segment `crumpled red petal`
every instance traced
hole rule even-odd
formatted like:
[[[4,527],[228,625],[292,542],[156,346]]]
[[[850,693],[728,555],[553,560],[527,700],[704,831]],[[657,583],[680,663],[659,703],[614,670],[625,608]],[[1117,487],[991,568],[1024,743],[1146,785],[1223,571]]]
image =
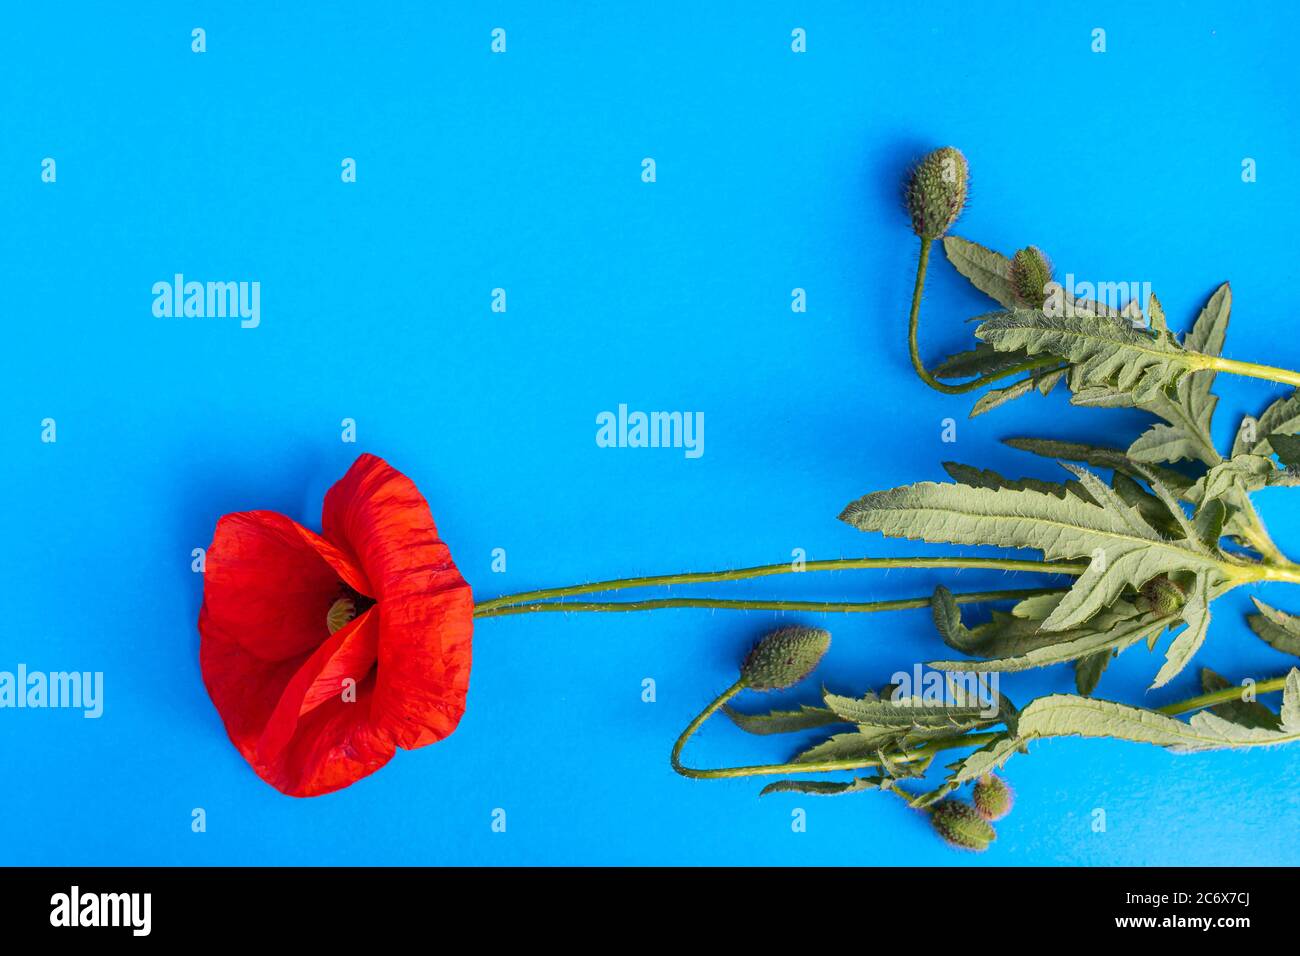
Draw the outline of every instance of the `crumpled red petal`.
[[[398,746],[409,750],[440,740],[455,729],[464,711],[470,673],[473,595],[453,562],[447,546],[440,540],[427,504],[412,481],[375,456],[363,455],[324,498],[323,531],[328,539],[348,542],[374,586],[373,596],[382,608],[374,722]]]
[[[411,481],[374,456],[362,455],[326,496],[323,535],[315,534],[285,516],[265,511],[225,515],[219,522],[206,559],[204,603],[199,622],[203,679],[233,742],[259,775],[284,793],[308,797],[340,789],[384,766],[399,746],[410,750],[451,734],[464,711],[471,659],[473,597],[438,535],[427,505]],[[348,592],[343,585],[376,603],[332,636],[325,619],[331,603]]]

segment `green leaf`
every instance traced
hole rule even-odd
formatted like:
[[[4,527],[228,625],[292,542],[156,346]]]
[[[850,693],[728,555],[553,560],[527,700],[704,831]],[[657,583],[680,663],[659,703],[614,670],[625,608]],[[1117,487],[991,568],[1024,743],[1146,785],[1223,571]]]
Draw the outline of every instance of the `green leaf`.
[[[1208,548],[1216,548],[1223,533],[1225,521],[1228,515],[1227,507],[1221,499],[1216,498],[1204,503],[1197,511],[1194,520],[1194,527],[1195,533],[1201,542]]]
[[[1037,381],[1037,375],[1032,374],[1007,386],[989,389],[981,395],[972,408],[969,417],[974,418],[993,410],[1028,394],[1035,389]]]
[[[1183,618],[1187,625],[1172,642],[1166,653],[1166,659],[1152,683],[1151,688],[1162,687],[1181,671],[1203,643],[1207,634],[1210,620],[1210,602],[1208,576],[1199,574],[1188,600],[1182,610]]]
[[[1155,294],[1151,293],[1148,302],[1148,307],[1147,311],[1149,318],[1152,330],[1158,333],[1164,332],[1168,332],[1168,327],[1165,314],[1162,306]]]
[[[1274,401],[1258,419],[1244,419],[1234,442],[1233,457],[1247,452],[1263,456],[1272,454],[1272,438],[1278,435],[1293,435],[1300,432],[1300,392],[1293,392],[1288,396]],[[1254,437],[1248,437],[1248,430]]]
[[[1174,510],[1160,498],[1148,492],[1135,480],[1123,471],[1115,470],[1112,477],[1112,487],[1123,500],[1138,511],[1146,522],[1158,533],[1165,537],[1178,537],[1184,534],[1182,522],[1175,515],[1179,509],[1175,503]]]
[[[889,730],[899,733],[928,728],[946,730],[968,729],[979,724],[992,722],[995,718],[988,716],[986,708],[982,706],[932,704],[917,696],[894,699],[883,699],[871,694],[862,698],[853,698],[827,693],[823,696],[828,707],[846,721],[859,724],[863,728],[873,730]]]
[[[1291,615],[1276,609],[1252,597],[1254,603],[1260,614],[1248,616],[1248,623],[1252,630],[1264,641],[1278,651],[1295,656],[1300,656],[1300,618]]]
[[[788,792],[827,796],[881,789],[885,779],[877,776],[863,778],[858,778],[848,781],[820,781],[791,779],[778,781],[768,785],[761,790],[759,796],[765,796],[773,793]]]
[[[837,734],[797,755],[791,762],[798,763],[851,760],[860,761],[875,760],[877,752],[881,747],[894,741],[899,735],[900,731],[895,729],[878,729],[864,728],[864,731]]]
[[[1076,686],[1080,695],[1089,696],[1094,692],[1102,675],[1113,656],[1113,651],[1107,650],[1074,660],[1074,666]]]
[[[1284,732],[1295,734],[1300,732],[1300,670],[1293,668],[1288,675],[1283,693],[1283,698],[1280,712],[1281,728]]]
[[[1032,478],[1010,479],[993,470],[979,468],[954,462],[943,462],[942,466],[949,476],[959,483],[973,487],[979,487],[995,489],[1002,488],[1013,490],[1034,490],[1061,497],[1071,494],[1088,501],[1092,500],[1079,481],[1053,482]]]
[[[798,711],[774,711],[764,714],[749,714],[738,712],[729,706],[723,707],[725,714],[739,727],[750,734],[767,735],[799,731],[843,722],[840,718],[827,708],[802,705]]]
[[[982,376],[1002,371],[1027,361],[1029,357],[1025,353],[1001,352],[984,343],[977,343],[976,348],[949,356],[931,371],[937,378],[964,378]]]
[[[1136,401],[1146,400],[1165,388],[1174,386],[1183,375],[1205,368],[1204,360],[1198,354],[1186,351],[1168,339],[1137,328],[1124,319],[1084,314],[1067,317],[1050,316],[1039,310],[1014,309],[986,317],[976,331],[976,337],[1003,351],[1022,349],[1033,355],[1048,354],[1068,360],[1073,366],[1071,384],[1074,391],[1085,385],[1109,386],[1134,395]]]
[[[1137,439],[1128,449],[1129,456],[1137,461],[1154,463],[1175,462],[1185,459],[1191,461],[1202,460],[1202,453],[1204,442],[1201,436],[1189,434],[1187,430],[1167,424],[1157,424],[1152,426]]]
[[[1225,282],[1211,297],[1201,312],[1191,331],[1185,336],[1184,349],[1210,356],[1220,356],[1226,336],[1232,299],[1230,286]],[[1212,369],[1180,380],[1177,390],[1177,404],[1187,411],[1188,420],[1195,423],[1195,433],[1208,444],[1212,419],[1217,402],[1212,390],[1216,374]],[[1209,465],[1215,460],[1205,459]]]
[[[1300,466],[1300,436],[1274,434],[1269,439],[1269,443],[1275,453],[1284,466],[1292,468]]]
[[[972,661],[931,661],[928,666],[940,670],[982,672],[1015,672],[1074,661],[1096,654],[1118,652],[1153,634],[1157,635],[1180,619],[1181,610],[1160,617],[1151,613],[1124,617],[1120,612],[1103,612],[1086,627],[1057,633],[1058,641],[1042,646],[1034,647],[1022,653],[988,660]]]
[[[1108,468],[1136,477],[1146,477],[1139,464],[1120,449],[1047,439],[1017,437],[1002,440],[1010,447],[1052,459],[1081,462],[1097,468]],[[1180,473],[1171,469],[1154,467],[1152,471],[1161,482],[1181,497],[1187,497],[1187,490],[1193,485],[1193,481]]]
[[[1281,729],[1278,715],[1262,704],[1256,701],[1235,700],[1226,702],[1209,708],[1211,712],[1228,721],[1248,727],[1275,730]],[[1203,668],[1201,672],[1201,681],[1203,690],[1208,693],[1218,691],[1235,685],[1208,668]]]
[[[957,271],[968,279],[976,288],[1008,309],[1015,305],[1015,293],[1009,277],[1011,260],[1001,254],[975,243],[950,234],[943,239],[944,252]]]
[[[1219,562],[1196,542],[1164,540],[1141,516],[1088,471],[1073,470],[1093,497],[1110,499],[1104,508],[1071,496],[1064,499],[1032,490],[992,489],[926,482],[867,495],[850,504],[839,517],[860,530],[881,532],[887,536],[957,544],[987,545],[1040,550],[1047,561],[1089,558],[1089,566],[1042,625],[1046,630],[1063,630],[1082,624],[1103,608],[1114,603],[1126,586],[1174,571],[1216,571]]]
[[[1198,712],[1186,723],[1151,710],[1075,695],[1052,695],[1032,701],[1021,713],[1019,726],[1021,739],[1069,736],[1102,737],[1155,744],[1180,752],[1190,752],[1232,748],[1276,745],[1300,738],[1300,724],[1290,728],[1284,723],[1281,731],[1245,727],[1230,722],[1210,712]],[[1288,680],[1288,690],[1295,687],[1294,701],[1300,710],[1300,671],[1293,670]]]
[[[1010,738],[1002,738],[980,748],[955,765],[955,772],[949,778],[959,785],[987,774],[1003,767],[1013,754],[1023,750],[1024,746],[1022,740]]]

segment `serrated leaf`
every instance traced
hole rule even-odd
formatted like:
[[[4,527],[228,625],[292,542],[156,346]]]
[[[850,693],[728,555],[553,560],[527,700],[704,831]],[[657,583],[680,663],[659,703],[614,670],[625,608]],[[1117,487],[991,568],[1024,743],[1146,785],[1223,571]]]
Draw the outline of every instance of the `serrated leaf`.
[[[1300,619],[1270,606],[1252,597],[1253,602],[1260,613],[1248,616],[1248,623],[1254,633],[1276,650],[1295,656],[1300,656]]]
[[[1182,610],[1183,619],[1187,625],[1177,636],[1166,652],[1166,659],[1152,683],[1151,688],[1162,687],[1181,671],[1204,642],[1210,621],[1210,600],[1208,579],[1206,575],[1198,575],[1192,591],[1186,604]]]
[[[861,729],[902,732],[918,729],[930,728],[947,730],[968,729],[979,724],[993,722],[984,706],[950,705],[932,704],[919,697],[907,697],[896,700],[879,698],[874,695],[863,698],[853,698],[828,693],[824,695],[826,706],[847,721],[859,724]]]
[[[988,774],[1003,767],[1012,756],[1023,749],[1023,741],[1014,737],[1004,737],[993,741],[951,766],[952,771],[947,780],[955,787]]]
[[[983,469],[954,462],[943,462],[942,466],[949,476],[959,483],[974,487],[993,488],[1005,488],[1013,490],[1031,489],[1060,497],[1073,494],[1088,501],[1092,500],[1079,481],[1055,482],[1032,478],[1010,479],[991,469]]]
[[[1073,661],[1096,654],[1118,652],[1153,634],[1158,634],[1181,618],[1177,610],[1167,615],[1139,614],[1129,617],[1118,616],[1099,618],[1098,626],[1057,632],[1057,642],[1031,648],[1023,653],[988,660],[970,661],[931,661],[928,666],[938,670],[984,672],[1015,672]]]
[[[773,711],[763,714],[748,714],[736,711],[729,706],[724,707],[724,712],[738,727],[751,734],[766,735],[800,731],[844,722],[827,708],[802,705],[798,711]]]
[[[1030,375],[1007,386],[996,388],[991,388],[981,395],[972,408],[969,417],[974,418],[993,410],[1028,394],[1034,390],[1036,379],[1034,375]]]
[[[943,243],[945,254],[952,265],[978,289],[1007,308],[1014,307],[1015,293],[1009,278],[1011,260],[997,252],[954,235],[944,237]]]
[[[1152,330],[1158,332],[1168,332],[1168,327],[1166,317],[1162,306],[1155,294],[1151,293],[1149,297],[1147,312]]]
[[[1266,729],[1241,727],[1209,712],[1198,712],[1186,723],[1151,710],[1075,695],[1052,695],[1034,700],[1020,713],[1020,739],[1069,736],[1102,737],[1155,744],[1181,752],[1273,745],[1290,742],[1300,737],[1300,730],[1271,731]],[[1296,693],[1300,696],[1300,677],[1297,677]]]
[[[1116,318],[1086,314],[1063,317],[1048,315],[1038,310],[1012,309],[985,317],[975,333],[978,338],[1003,351],[1022,349],[1032,355],[1048,354],[1067,360],[1072,364],[1072,388],[1077,391],[1080,385],[1110,386],[1134,395],[1136,401],[1144,401],[1165,388],[1174,386],[1183,375],[1201,370],[1206,364],[1201,356],[1181,348],[1171,340],[1134,327],[1131,322]]]
[[[1129,475],[1116,469],[1112,478],[1112,487],[1126,503],[1135,508],[1150,527],[1164,537],[1178,537],[1184,535],[1183,526],[1165,501],[1147,491]]]
[[[1300,733],[1300,670],[1293,668],[1289,673],[1285,684],[1280,712],[1281,729],[1287,733]]]
[[[1120,501],[1105,508],[1071,497],[1063,499],[1032,490],[989,489],[925,482],[864,496],[848,506],[839,517],[860,530],[881,532],[887,536],[957,544],[989,545],[1039,550],[1048,561],[1089,558],[1089,565],[1042,627],[1048,630],[1063,630],[1082,624],[1100,610],[1113,604],[1127,585],[1173,571],[1215,571],[1219,562],[1191,542],[1162,539],[1134,510]],[[1095,485],[1114,496],[1099,480]],[[1074,473],[1081,479],[1089,473],[1079,470]],[[1088,486],[1091,496],[1101,493]]]
[[[1209,708],[1211,712],[1233,723],[1248,727],[1275,730],[1280,729],[1280,718],[1267,707],[1257,701],[1233,700]],[[1206,692],[1215,692],[1235,685],[1208,668],[1203,668],[1201,672],[1202,689]]]
[[[1300,431],[1300,392],[1293,393],[1272,403],[1258,419],[1244,419],[1234,441],[1233,456],[1248,452],[1263,456],[1272,454],[1272,438],[1276,435],[1293,435]],[[1247,423],[1252,423],[1253,438],[1247,438]]]
[[[768,785],[761,790],[759,796],[765,796],[773,793],[788,792],[826,796],[832,796],[864,791],[881,789],[885,778],[874,776],[863,778],[858,778],[848,781],[822,781],[790,779],[778,781]]]
[[[1026,437],[1015,437],[1002,440],[1008,446],[1047,458],[1080,462],[1099,468],[1109,468],[1135,477],[1145,477],[1139,463],[1133,461],[1123,450],[1081,443]],[[1188,489],[1193,486],[1193,481],[1180,473],[1171,469],[1149,466],[1161,482],[1172,490],[1180,497],[1186,497]]]
[[[861,731],[837,734],[799,753],[791,762],[798,763],[851,760],[873,760],[881,747],[894,741],[900,734],[900,730],[865,728]]]
[[[1181,460],[1197,461],[1201,459],[1202,444],[1195,436],[1189,435],[1186,430],[1167,424],[1157,424],[1152,426],[1129,446],[1128,456],[1137,461],[1156,463],[1172,463]]]
[[[1273,451],[1284,466],[1291,468],[1300,467],[1300,436],[1275,434],[1268,439]]]
[[[1107,650],[1092,654],[1086,657],[1077,659],[1074,664],[1076,687],[1080,695],[1089,696],[1094,692],[1102,675],[1113,656],[1113,651]]]
[[[1208,548],[1216,548],[1223,533],[1225,522],[1228,516],[1228,508],[1221,499],[1216,498],[1204,503],[1198,508],[1194,518],[1194,531],[1199,540]]]
[[[1023,363],[1029,358],[1025,353],[1001,352],[984,343],[978,343],[974,349],[954,354],[945,359],[931,371],[938,378],[967,378],[993,374]]]

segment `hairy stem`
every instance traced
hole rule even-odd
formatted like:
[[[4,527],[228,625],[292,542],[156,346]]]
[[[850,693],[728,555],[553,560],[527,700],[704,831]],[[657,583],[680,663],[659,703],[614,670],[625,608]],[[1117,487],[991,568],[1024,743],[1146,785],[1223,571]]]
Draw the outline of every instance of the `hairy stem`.
[[[543,612],[632,612],[669,609],[702,608],[733,610],[800,611],[831,613],[870,613],[931,607],[932,597],[927,596],[866,602],[836,602],[696,598],[670,598],[635,601],[583,602],[544,602],[520,604],[474,611],[474,617],[491,617]],[[953,594],[954,600],[960,604],[1022,599],[1045,594],[1063,593],[1061,588],[998,590]]]
[[[931,239],[922,237],[916,277],[909,318],[909,351],[913,367],[919,377],[932,388],[946,394],[961,394],[970,392],[993,382],[1017,373],[1046,367],[1052,365],[1063,365],[1057,357],[1043,356],[1025,361],[1009,367],[957,385],[947,384],[937,379],[926,367],[920,355],[918,337],[920,305],[923,293],[932,243]]]
[[[1295,387],[1300,387],[1300,372],[1249,362],[1233,360],[1215,356],[1206,356],[1205,368],[1216,371],[1286,384]]]
[[[971,569],[1036,572],[1079,576],[1087,568],[1087,562],[1047,562],[1024,559],[918,557],[914,558],[849,558],[808,561],[799,566],[789,562],[730,570],[669,574],[626,578],[561,587],[528,591],[502,596],[479,603],[476,607],[476,615],[487,616],[486,612],[510,605],[617,590],[701,583],[716,583],[793,573],[839,570],[884,569]]]
[[[671,761],[674,770],[684,776],[700,779],[728,778],[850,771],[878,768],[883,762],[872,758],[831,761],[787,763],[706,769],[686,767],[679,759],[686,744],[704,722],[744,689],[744,682],[738,682],[724,691],[691,721],[674,744]],[[981,747],[1008,736],[1006,730],[963,734],[937,739],[919,747],[895,752],[887,758],[890,764],[919,762],[945,750],[972,747]],[[1243,687],[1231,686],[1221,690],[1202,694],[1156,709],[1159,713],[1174,716],[1242,698]],[[1256,682],[1254,692],[1258,694],[1285,689],[1287,674]]]

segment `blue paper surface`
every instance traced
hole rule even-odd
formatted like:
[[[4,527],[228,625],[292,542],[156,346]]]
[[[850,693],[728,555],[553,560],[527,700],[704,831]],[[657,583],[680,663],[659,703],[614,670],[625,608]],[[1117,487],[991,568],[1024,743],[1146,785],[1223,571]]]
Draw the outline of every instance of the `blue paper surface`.
[[[1180,329],[1224,279],[1233,283],[1228,356],[1300,367],[1293,248],[1299,139],[1293,45],[1300,9],[1286,4],[785,3],[507,4],[162,4],[10,8],[0,35],[0,192],[7,338],[0,356],[2,670],[103,672],[103,716],[73,710],[0,709],[0,862],[20,864],[1220,864],[1300,862],[1300,759],[1293,749],[1185,756],[1113,741],[1048,740],[1008,767],[1019,803],[984,856],[949,851],[901,802],[881,795],[757,797],[764,780],[687,781],[669,770],[669,746],[693,714],[735,679],[737,661],[760,634],[790,620],[830,627],[835,643],[813,679],[790,693],[740,699],[746,709],[815,700],[818,685],[857,694],[944,652],[925,612],[827,617],[710,611],[520,616],[479,622],[468,711],[457,733],[330,797],[294,801],[259,781],[230,744],[200,680],[196,623],[203,582],[190,563],[224,512],[266,507],[318,528],[322,494],[362,450],[380,455],[417,481],[476,596],[630,575],[867,554],[972,553],[863,535],[835,520],[845,503],[868,491],[942,476],[944,459],[1048,478],[1056,467],[998,444],[1016,433],[1126,444],[1146,423],[1142,413],[1072,409],[1062,391],[968,421],[969,400],[930,392],[908,366],[904,329],[918,248],[899,205],[901,172],[924,150],[953,143],[972,163],[972,202],[955,232],[1006,252],[1034,242],[1080,280],[1150,282]],[[1155,705],[1197,692],[1200,665],[1237,678],[1281,673],[1292,663],[1247,631],[1245,588],[1217,603],[1210,640],[1172,687],[1146,691],[1161,658],[1135,647],[1105,673],[1099,695]],[[993,572],[896,571],[789,576],[689,593],[862,600],[1034,583]],[[598,447],[597,415],[628,409],[704,413],[704,451]],[[992,307],[938,257],[922,313],[923,352],[933,361],[970,343],[966,319]],[[260,283],[259,319],[156,317],[154,285],[185,279]],[[700,766],[771,762],[793,753],[789,740],[748,737],[721,718],[706,725],[687,753]],[[1266,382],[1221,378],[1216,437],[1226,447],[1239,419],[1285,392]],[[1294,490],[1258,496],[1282,549],[1300,554]],[[1068,667],[1007,678],[1002,689],[1018,701],[1074,686]],[[1283,609],[1300,610],[1300,594],[1278,584],[1258,593]]]

